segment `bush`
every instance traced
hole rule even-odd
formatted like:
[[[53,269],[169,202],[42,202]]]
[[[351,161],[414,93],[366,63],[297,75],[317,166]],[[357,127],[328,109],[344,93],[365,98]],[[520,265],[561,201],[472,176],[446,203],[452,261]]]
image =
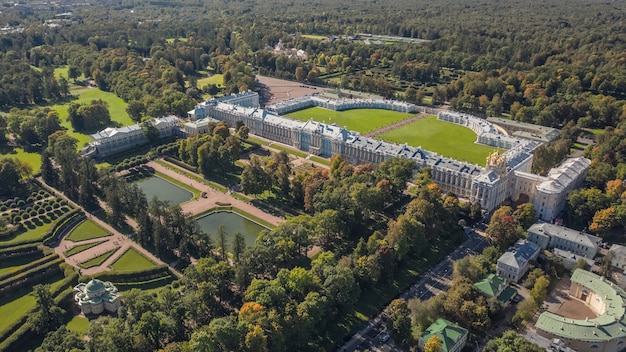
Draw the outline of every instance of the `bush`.
[[[45,213],[47,211],[43,208],[39,208],[37,211],[38,214],[40,215]]]
[[[7,206],[5,205],[1,205],[0,208],[0,212],[3,212],[7,210]]]
[[[19,199],[17,202],[17,206],[20,207],[24,206],[26,203],[23,199]]]
[[[49,212],[52,211],[52,206],[48,204],[48,206],[47,204],[44,208],[45,212]]]
[[[43,195],[39,194],[35,196],[36,201],[37,200],[40,200],[44,198]]]
[[[37,214],[37,211],[33,210],[28,213],[31,217],[33,217],[37,216],[38,212]]]

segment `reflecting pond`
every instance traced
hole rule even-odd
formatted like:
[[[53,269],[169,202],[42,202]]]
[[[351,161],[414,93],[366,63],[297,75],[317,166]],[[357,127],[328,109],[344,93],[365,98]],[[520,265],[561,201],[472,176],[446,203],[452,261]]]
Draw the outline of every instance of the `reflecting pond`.
[[[192,193],[157,176],[153,176],[139,181],[135,183],[144,193],[149,201],[156,197],[160,200],[168,201],[172,205],[176,205],[190,200],[194,197]]]
[[[228,247],[232,247],[232,240],[235,233],[240,232],[244,237],[247,248],[252,247],[259,233],[266,228],[234,212],[222,211],[217,211],[209,214],[197,219],[196,220],[202,230],[209,235],[214,242],[217,240],[216,235],[218,227],[222,224],[224,225],[227,234],[226,238]]]

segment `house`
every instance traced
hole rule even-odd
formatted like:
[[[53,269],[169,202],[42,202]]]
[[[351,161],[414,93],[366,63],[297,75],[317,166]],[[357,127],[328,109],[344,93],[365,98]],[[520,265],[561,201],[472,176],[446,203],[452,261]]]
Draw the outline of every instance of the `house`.
[[[602,242],[600,238],[595,236],[578,231],[565,227],[548,223],[534,223],[528,230],[527,240],[540,245],[542,249],[551,249],[556,248],[561,250],[568,251],[574,254],[582,256],[586,258],[593,259],[597,253],[600,243]]]
[[[623,270],[626,269],[626,246],[615,244],[610,247],[609,251],[611,258],[611,266],[618,268]]]
[[[536,260],[541,250],[541,247],[535,243],[523,240],[519,240],[516,244],[508,249],[497,261],[497,275],[514,282],[517,282],[525,275],[529,268],[530,262]]]
[[[457,352],[462,350],[467,342],[468,330],[461,327],[445,319],[440,318],[428,327],[420,337],[418,341],[419,350],[424,351],[424,347],[427,341],[433,336],[437,335],[442,342],[442,346],[439,352]]]
[[[480,281],[473,285],[484,295],[489,298],[497,298],[500,302],[505,303],[515,296],[516,290],[508,286],[504,278],[494,274],[490,274]]]

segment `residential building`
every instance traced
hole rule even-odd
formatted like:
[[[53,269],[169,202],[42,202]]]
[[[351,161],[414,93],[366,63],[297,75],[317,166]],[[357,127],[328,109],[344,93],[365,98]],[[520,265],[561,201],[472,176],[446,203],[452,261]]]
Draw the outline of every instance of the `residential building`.
[[[596,316],[583,319],[574,319],[549,312],[543,312],[539,317],[535,325],[539,334],[548,338],[558,338],[565,346],[578,351],[587,351],[610,352],[623,351],[626,340],[626,320],[625,316],[626,304],[626,292],[603,277],[581,269],[576,269],[572,275],[569,295],[574,298],[583,302]]]
[[[425,330],[418,340],[418,346],[421,351],[424,351],[424,347],[427,341],[433,336],[438,336],[442,342],[442,346],[439,352],[458,352],[462,350],[467,342],[468,330],[461,327],[445,319],[439,318]]]
[[[505,303],[515,296],[516,290],[508,286],[507,282],[503,277],[493,274],[488,274],[485,278],[478,282],[473,285],[484,295],[489,298],[496,298],[501,302]]]
[[[619,269],[626,270],[626,246],[615,244],[610,247],[609,251],[611,260],[611,266]]]
[[[80,283],[74,287],[74,298],[81,310],[82,314],[100,314],[106,311],[110,313],[115,313],[120,306],[121,302],[117,288],[110,282],[104,282],[97,279],[93,279],[87,283]]]
[[[593,259],[597,253],[602,240],[598,237],[558,225],[547,223],[535,223],[528,229],[527,240],[536,243],[543,249],[551,249],[555,248],[566,251],[582,256],[586,258]]]
[[[497,261],[497,275],[514,282],[518,282],[525,275],[529,268],[531,262],[536,260],[541,250],[541,247],[535,243],[523,240],[519,240],[516,244],[508,249]]]

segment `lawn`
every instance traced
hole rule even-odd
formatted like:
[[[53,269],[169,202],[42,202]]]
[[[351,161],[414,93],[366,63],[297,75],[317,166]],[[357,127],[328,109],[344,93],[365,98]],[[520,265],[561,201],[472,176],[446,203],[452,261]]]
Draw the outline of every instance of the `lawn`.
[[[401,144],[405,143],[416,147],[420,146],[427,150],[435,152],[443,156],[484,166],[486,163],[486,158],[495,148],[473,143],[476,139],[476,134],[468,128],[448,122],[438,121],[435,115],[427,117],[379,135],[377,138],[390,142]]]
[[[101,265],[106,260],[120,248],[118,247],[115,248],[84,262],[80,263],[79,262],[79,266],[85,269]]]
[[[319,40],[323,40],[323,39],[327,38],[327,36],[319,35],[302,34],[299,36],[306,38]]]
[[[213,74],[212,76],[199,79],[198,80],[197,85],[200,89],[205,86],[207,85],[214,84],[218,87],[223,87],[223,74]]]
[[[42,239],[43,236],[52,224],[45,224],[23,232],[18,233],[15,237],[13,237],[9,240],[0,240],[0,242],[10,244],[28,240]]]
[[[90,248],[94,247],[106,241],[97,241],[95,242],[89,243],[75,246],[68,250],[63,253],[65,257],[68,257],[86,250]]]
[[[29,164],[32,168],[33,173],[38,173],[41,166],[41,155],[37,153],[24,151],[24,149],[4,146],[0,148],[0,159],[9,158],[16,158],[23,162]]]
[[[94,100],[100,99],[108,103],[108,107],[112,121],[115,125],[122,126],[135,124],[126,111],[127,104],[113,93],[101,91],[100,89],[94,88],[91,89],[81,90],[77,98],[71,101],[71,102],[81,104],[87,104]],[[67,128],[67,133],[77,139],[78,139],[78,149],[82,148],[85,144],[89,142],[89,136],[87,135],[73,130],[71,123],[67,120],[68,114],[68,110],[70,102],[64,104],[51,105],[50,108],[55,109],[59,114],[62,126]]]
[[[110,235],[110,233],[98,225],[94,222],[90,220],[85,220],[70,232],[66,239],[75,242],[77,242],[95,238],[104,237]]]
[[[403,113],[389,110],[379,109],[355,109],[340,111],[335,111],[317,107],[308,108],[287,114],[287,116],[298,120],[305,121],[312,119],[319,122],[324,122],[330,124],[336,123],[340,127],[345,127],[349,130],[356,131],[360,133],[367,133],[398,122],[413,116],[412,114]]]
[[[88,330],[89,326],[89,321],[87,318],[79,316],[74,316],[67,324],[66,326],[67,330],[78,333],[83,334]]]
[[[166,38],[166,43],[170,44],[176,42],[176,41],[183,42],[188,42],[189,39],[184,37],[180,37],[176,38]]]
[[[131,247],[116,260],[111,266],[112,269],[116,271],[129,271],[147,269],[155,266],[157,264],[145,257],[135,249]]]

